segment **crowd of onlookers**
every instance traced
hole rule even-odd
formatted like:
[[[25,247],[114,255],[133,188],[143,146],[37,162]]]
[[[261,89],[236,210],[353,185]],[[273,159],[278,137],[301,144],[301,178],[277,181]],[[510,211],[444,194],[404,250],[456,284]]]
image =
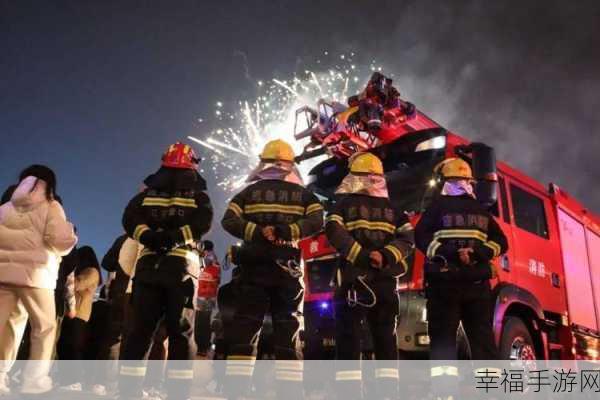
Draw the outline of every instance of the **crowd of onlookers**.
[[[104,386],[111,374],[116,377],[116,362],[112,367],[94,368],[77,360],[118,360],[122,341],[126,335],[132,312],[130,302],[135,265],[141,249],[138,243],[124,235],[118,237],[101,262],[91,247],[79,245],[75,226],[69,222],[56,189],[57,181],[54,172],[46,166],[32,165],[21,172],[17,183],[7,188],[2,196],[0,211],[0,395],[9,393],[18,375],[21,393],[43,393],[58,385],[64,390],[72,391],[91,390],[97,394],[105,394],[108,389]],[[206,241],[200,252],[204,266],[199,281],[196,325],[196,338],[199,356],[204,357],[209,352],[211,340],[210,325],[220,279],[220,268],[211,243]],[[157,331],[149,358],[153,360],[166,360],[166,333],[164,328]],[[29,360],[19,372],[13,368],[16,360]],[[51,373],[52,360],[70,360],[57,365],[58,373]],[[53,382],[51,376],[60,376],[59,382]]]

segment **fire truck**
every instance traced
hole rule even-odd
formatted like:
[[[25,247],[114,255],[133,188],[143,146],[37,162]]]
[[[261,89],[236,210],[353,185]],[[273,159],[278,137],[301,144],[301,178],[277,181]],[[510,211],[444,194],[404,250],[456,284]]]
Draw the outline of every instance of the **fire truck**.
[[[296,139],[310,138],[310,142],[298,158],[300,162],[318,155],[328,156],[310,170],[308,187],[321,198],[326,205],[334,201],[334,191],[348,171],[348,157],[359,151],[370,151],[382,158],[391,200],[397,209],[406,213],[413,224],[441,189],[439,178],[433,175],[434,167],[447,157],[461,157],[471,164],[475,175],[477,198],[490,209],[508,238],[509,251],[494,261],[499,271],[498,278],[492,281],[495,298],[493,316],[495,337],[502,359],[600,359],[600,219],[557,185],[545,186],[504,162],[496,161],[493,148],[481,143],[474,143],[446,129],[415,108],[410,114],[402,107],[385,111],[382,128],[375,134],[364,131],[352,116],[358,110],[320,99],[317,109],[305,107],[297,111],[296,121],[306,121],[307,128],[300,131],[296,128]],[[307,359],[332,357],[335,343],[333,332],[332,280],[339,256],[328,243],[324,232],[303,240],[300,244],[305,265],[305,351]],[[408,259],[409,272],[399,280],[400,316],[397,332],[398,347],[404,357],[427,357],[429,343],[424,291],[424,255],[416,250]],[[469,358],[468,338],[459,326],[458,334],[459,358]],[[364,335],[364,348],[369,348],[369,332]]]

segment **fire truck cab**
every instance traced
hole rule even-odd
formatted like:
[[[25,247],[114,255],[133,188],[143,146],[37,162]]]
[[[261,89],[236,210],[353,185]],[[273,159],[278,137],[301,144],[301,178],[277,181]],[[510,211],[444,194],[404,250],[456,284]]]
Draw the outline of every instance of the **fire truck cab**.
[[[397,209],[406,213],[414,224],[433,198],[438,194],[441,186],[432,171],[444,158],[460,156],[472,164],[476,177],[479,169],[481,201],[487,204],[508,238],[510,250],[495,261],[499,271],[498,278],[492,282],[496,300],[493,319],[496,341],[503,359],[598,359],[600,350],[600,218],[594,215],[556,185],[544,186],[503,162],[496,162],[491,149],[483,144],[474,144],[434,123],[428,123],[404,133],[394,140],[369,150],[382,157],[391,200]],[[306,305],[305,309],[308,358],[324,358],[334,347],[332,303],[333,276],[337,263],[337,256],[322,233],[302,241],[300,245],[305,263]],[[408,357],[426,357],[428,349],[426,302],[424,294],[424,255],[417,250],[409,258],[409,272],[399,280],[400,316],[397,332],[398,348]],[[311,170],[309,187],[327,203],[333,201],[335,188],[348,171],[347,158],[331,157]],[[469,357],[468,339],[459,327],[459,357]],[[478,153],[477,146],[485,151]]]

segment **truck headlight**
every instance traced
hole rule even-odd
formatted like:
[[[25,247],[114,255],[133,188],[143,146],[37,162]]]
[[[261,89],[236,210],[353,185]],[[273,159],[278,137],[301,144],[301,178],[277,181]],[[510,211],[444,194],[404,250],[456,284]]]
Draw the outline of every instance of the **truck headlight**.
[[[417,335],[416,336],[416,341],[419,346],[428,346],[430,343],[430,339],[428,335],[426,334],[419,334]]]

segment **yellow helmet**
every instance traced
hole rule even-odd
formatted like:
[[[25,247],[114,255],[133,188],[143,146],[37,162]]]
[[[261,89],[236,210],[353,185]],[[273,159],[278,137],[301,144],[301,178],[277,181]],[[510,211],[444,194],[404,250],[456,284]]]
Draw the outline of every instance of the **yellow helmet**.
[[[446,179],[467,179],[472,180],[473,178],[472,170],[470,166],[467,162],[460,158],[449,158],[439,163],[434,169],[434,173],[439,173]]]
[[[265,145],[261,154],[260,155],[260,160],[268,160],[283,161],[294,162],[295,155],[292,147],[286,142],[278,139],[270,141]]]
[[[371,153],[361,153],[357,154],[350,159],[350,173],[358,173],[371,174],[384,175],[383,166],[381,161],[378,157]]]

